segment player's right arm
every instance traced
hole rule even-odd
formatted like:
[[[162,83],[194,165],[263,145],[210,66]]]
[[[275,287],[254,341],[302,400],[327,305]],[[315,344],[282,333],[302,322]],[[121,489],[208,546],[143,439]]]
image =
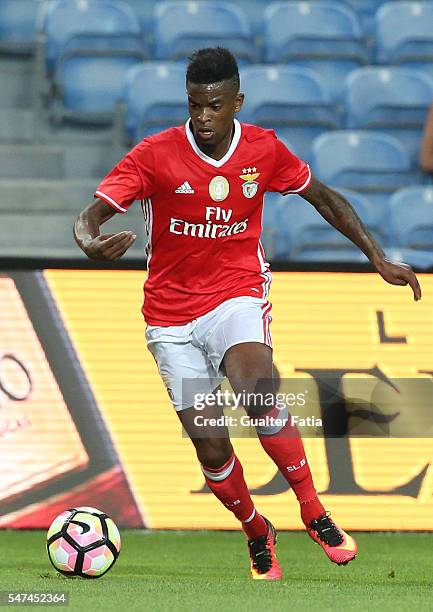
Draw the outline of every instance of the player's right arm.
[[[134,243],[136,236],[132,231],[124,231],[114,234],[100,234],[100,226],[107,221],[117,213],[114,208],[99,198],[95,198],[80,214],[76,220],[74,226],[74,238],[80,248],[89,258],[97,260],[108,261],[119,259],[130,247]]]
[[[106,176],[95,191],[95,199],[79,215],[74,226],[74,236],[78,245],[89,258],[104,261],[112,261],[120,258],[134,242],[136,238],[135,234],[129,230],[114,234],[101,234],[100,229],[101,225],[118,213],[126,213],[134,201],[141,200],[151,196],[155,189],[154,174],[155,163],[150,139],[144,139],[129,152]]]

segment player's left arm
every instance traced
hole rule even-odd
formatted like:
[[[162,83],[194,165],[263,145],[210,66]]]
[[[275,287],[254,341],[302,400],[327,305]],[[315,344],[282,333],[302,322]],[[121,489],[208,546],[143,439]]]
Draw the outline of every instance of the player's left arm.
[[[345,197],[327,186],[313,176],[308,186],[300,195],[315,207],[320,214],[332,225],[362,250],[385,281],[395,285],[405,285],[409,284],[413,291],[415,301],[421,300],[421,289],[416,276],[411,267],[406,264],[393,262],[387,259],[383,251],[365,227],[353,208]]]

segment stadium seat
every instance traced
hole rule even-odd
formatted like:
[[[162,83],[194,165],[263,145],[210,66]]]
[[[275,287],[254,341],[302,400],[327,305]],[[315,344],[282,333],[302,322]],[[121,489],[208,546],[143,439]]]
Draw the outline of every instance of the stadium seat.
[[[129,4],[139,19],[141,26],[142,32],[146,35],[147,33],[151,33],[153,19],[154,9],[158,2],[158,0],[123,0],[128,4]]]
[[[377,206],[373,198],[369,195],[362,194],[349,189],[340,188],[336,188],[338,192],[344,196],[351,204],[364,224],[379,243],[385,248],[390,243],[391,237],[388,226],[389,214],[388,203],[384,202],[381,206]]]
[[[138,19],[127,4],[110,0],[57,0],[48,4],[41,18],[41,29],[45,38],[45,58],[49,72],[54,82],[54,99],[51,106],[53,119],[59,121],[64,118],[81,121],[104,124],[112,120],[116,102],[122,90],[126,71],[146,57]],[[44,75],[44,68],[39,66],[38,75]],[[43,77],[39,77],[39,88],[43,88]],[[43,58],[42,49],[37,56]]]
[[[56,122],[64,119],[95,124],[106,124],[112,122],[117,102],[120,100],[128,71],[136,65],[142,65],[143,58],[141,52],[126,51],[122,53],[109,50],[102,52],[83,51],[64,55],[56,72],[56,94],[53,109],[53,117]]]
[[[280,221],[286,225],[291,245],[290,259],[295,259],[305,253],[319,249],[323,251],[328,250],[333,252],[337,251],[343,254],[337,260],[344,260],[344,254],[350,254],[359,250],[356,246],[327,222],[317,211],[313,206],[298,196],[286,196],[286,205]],[[339,189],[338,191],[348,199],[365,225],[382,245],[386,246],[388,242],[388,236],[383,227],[385,218],[385,211],[377,210],[363,195],[353,192]]]
[[[433,249],[433,187],[421,187],[419,186],[403,189],[394,193],[390,200],[389,204],[392,228],[394,239],[394,245],[405,248],[429,250]]]
[[[312,168],[318,177],[329,184],[362,192],[385,192],[390,193],[401,187],[412,185],[417,182],[416,173],[412,172],[409,155],[403,145],[395,138],[386,134],[350,130],[346,131],[337,131],[319,136],[313,143],[313,157]]]
[[[263,221],[264,228],[262,238],[267,256],[271,259],[293,259],[303,261],[350,261],[361,262],[367,260],[357,247],[325,221],[312,205],[306,202],[299,196],[283,196],[277,193],[266,193]],[[388,212],[386,208],[380,209],[373,204],[364,196],[353,191],[339,189],[338,191],[348,199],[366,226],[379,243],[384,247],[388,246],[389,238],[387,222]]]
[[[375,20],[376,11],[385,3],[385,0],[344,0],[346,4],[350,6],[357,14],[362,26],[364,34],[372,37],[374,36]]]
[[[217,1],[207,0],[191,0],[185,1],[173,0],[159,2],[154,11],[154,55],[156,59],[165,60],[178,60],[187,58],[196,49],[202,47],[212,47],[218,45],[229,47],[241,62],[249,62],[257,60],[257,52],[254,45],[251,28],[243,12],[233,3],[222,0]]]
[[[264,127],[277,129],[279,134],[288,138],[299,156],[308,159],[311,151],[311,144],[315,137],[328,130],[338,128],[340,124],[340,118],[320,77],[315,73],[308,69],[282,65],[262,65],[247,67],[241,71],[241,87],[245,94],[245,102],[239,118],[247,122],[256,123]]]
[[[292,65],[305,66],[317,70],[326,82],[334,99],[338,99],[341,93],[341,84],[347,74],[356,67],[368,63],[369,58],[360,23],[355,12],[349,7],[337,2],[328,1],[314,2],[297,1],[293,2],[272,2],[265,11],[264,22],[264,33],[265,57],[268,62],[288,62]]]
[[[268,0],[236,0],[236,4],[244,13],[246,17],[249,22],[253,32],[260,35],[262,29],[264,9],[268,6],[269,2]]]
[[[433,72],[432,64],[433,56],[433,2],[400,1],[386,3],[377,11],[376,18],[377,58],[380,63],[421,66],[428,71]]]
[[[410,265],[414,268],[424,271],[428,270],[433,272],[433,253],[431,250],[413,249],[394,247],[390,247],[385,249],[386,256],[393,261],[402,262]]]
[[[268,260],[287,259],[290,253],[290,240],[286,224],[284,221],[286,200],[281,194],[273,192],[267,192],[265,196],[262,225],[263,225],[261,240]]]
[[[126,38],[126,49],[130,51],[131,39],[136,39],[136,44],[140,45],[141,35],[140,25],[137,17],[129,6],[120,0],[55,0],[46,4],[40,20],[40,29],[45,38],[45,56],[48,68],[52,70],[63,53],[83,50],[104,51],[109,44],[113,50],[122,51],[123,47],[122,40]]]
[[[359,250],[349,249],[327,248],[313,248],[300,252],[290,258],[294,261],[298,262],[321,263],[355,264],[360,264],[358,263],[368,264],[369,261],[365,254]]]
[[[122,97],[122,107],[120,115],[117,119],[118,129],[118,135],[117,140],[122,140],[122,133],[124,132],[129,142],[137,142],[145,136],[185,122],[188,116],[184,66],[175,63],[149,62],[131,69],[127,76]]]
[[[359,129],[378,129],[394,136],[404,143],[408,150],[414,165],[417,163],[423,127],[429,106],[433,100],[433,79],[422,73],[413,69],[394,67],[365,67],[353,71],[346,80],[344,90],[344,103],[347,116],[347,127]]]
[[[0,14],[0,51],[16,54],[28,54],[33,52],[36,36],[36,27],[38,4],[37,0],[2,0]]]

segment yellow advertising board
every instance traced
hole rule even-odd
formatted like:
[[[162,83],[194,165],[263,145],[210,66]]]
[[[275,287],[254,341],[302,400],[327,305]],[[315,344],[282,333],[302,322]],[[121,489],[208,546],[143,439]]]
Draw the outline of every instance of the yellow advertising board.
[[[138,271],[47,270],[45,277],[100,410],[104,417],[120,459],[147,523],[154,528],[238,528],[236,520],[207,490],[191,442],[184,437],[152,358],[146,347],[141,312],[143,273]],[[424,296],[420,303],[413,303],[409,288],[388,286],[378,275],[359,273],[307,273],[282,272],[274,274],[272,293],[272,330],[275,364],[282,378],[303,377],[313,382],[324,374],[340,378],[343,386],[358,376],[368,379],[422,379],[433,386],[433,276],[420,275]],[[322,436],[305,437],[304,441],[317,488],[324,504],[339,524],[348,529],[389,530],[429,530],[433,528],[433,437],[396,437],[391,426],[390,437],[354,436],[326,439]],[[281,529],[298,529],[302,527],[295,498],[256,439],[234,439],[234,443],[257,507]],[[404,410],[410,410],[410,394],[404,395]],[[403,402],[396,391],[395,399],[401,411]]]

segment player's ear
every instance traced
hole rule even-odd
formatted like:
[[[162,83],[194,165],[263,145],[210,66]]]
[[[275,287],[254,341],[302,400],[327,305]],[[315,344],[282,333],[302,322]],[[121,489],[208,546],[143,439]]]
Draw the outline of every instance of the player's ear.
[[[244,94],[240,92],[239,92],[236,97],[235,100],[235,112],[237,113],[241,110],[244,100]]]

